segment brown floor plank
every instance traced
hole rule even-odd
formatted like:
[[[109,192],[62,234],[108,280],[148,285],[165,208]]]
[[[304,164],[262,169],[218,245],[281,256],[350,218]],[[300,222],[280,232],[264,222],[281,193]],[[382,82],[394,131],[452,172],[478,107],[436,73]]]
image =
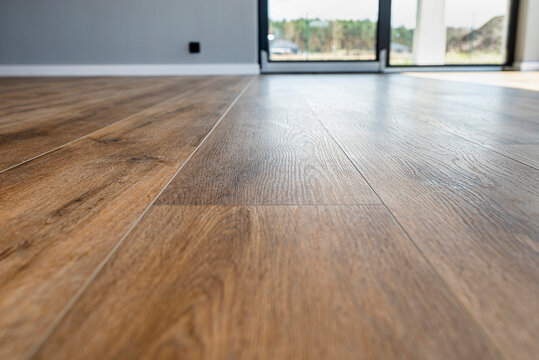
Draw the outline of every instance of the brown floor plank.
[[[31,99],[23,99],[12,105],[0,110],[0,128],[25,122],[42,122],[49,119],[53,120],[57,117],[67,116],[71,113],[83,108],[98,105],[104,101],[111,100],[128,96],[132,96],[155,87],[157,92],[160,86],[173,85],[176,81],[170,78],[156,79],[147,79],[143,78],[137,79],[130,78],[130,81],[112,78],[99,83],[97,82],[90,85],[81,84],[79,89],[73,92],[59,91],[52,94],[32,96]],[[181,81],[188,82],[190,78],[181,78]]]
[[[207,204],[246,205],[277,204],[281,205],[300,204],[346,204],[379,203],[378,199],[351,163],[328,135],[304,100],[296,93],[274,94],[268,95],[265,81],[259,78],[250,88],[244,96],[182,171],[169,186],[161,201],[171,204]]]
[[[60,101],[70,97],[75,97],[90,93],[94,93],[104,89],[106,90],[112,87],[118,87],[121,85],[135,85],[153,80],[146,78],[140,78],[127,77],[123,78],[81,78],[68,81],[58,78],[49,78],[47,82],[39,79],[29,78],[19,87],[14,88],[0,85],[0,94],[2,94],[2,103],[0,103],[0,114],[3,118],[11,109],[14,110],[28,111],[37,109],[39,105],[47,106],[52,101]]]
[[[89,86],[94,83],[106,81],[108,78],[100,77],[6,77],[0,77],[0,94],[2,98],[12,100],[12,99],[25,98],[29,100],[38,94],[52,94],[57,93],[56,89],[66,89],[70,88],[79,90],[82,84]]]
[[[535,98],[535,104],[539,103],[539,92],[498,88],[491,90],[492,86],[456,83],[450,88],[444,81],[410,78],[398,75],[379,77],[375,75],[366,77],[361,81],[349,81],[342,77],[321,77],[317,82],[306,86],[301,89],[305,97],[319,100],[309,102],[314,109],[329,110],[336,114],[353,112],[361,108],[370,113],[383,112],[392,117],[406,117],[413,116],[414,119],[453,133],[516,160],[539,169],[539,122],[535,121],[539,110],[536,104],[532,115],[527,111],[507,99],[507,92],[519,92],[532,93],[531,97]],[[327,101],[322,101],[324,91],[335,91],[339,92],[339,99],[333,102],[334,107],[329,107]],[[495,107],[480,105],[485,101],[493,101],[499,104]],[[498,107],[505,107],[512,113],[508,115],[498,111]],[[338,82],[338,89],[333,89],[334,80]],[[481,94],[483,90],[487,90],[494,93]],[[325,90],[320,89],[326,84]],[[473,89],[466,89],[469,85]]]
[[[126,232],[213,126],[220,116],[249,81],[249,77],[224,77],[215,79],[184,96],[161,104],[127,120],[111,126],[89,137],[0,174],[0,294],[0,358],[10,359],[22,356],[44,332],[56,316]]]
[[[531,359],[539,350],[534,334],[539,333],[539,248],[539,171],[530,166],[538,162],[536,115],[539,110],[536,92],[399,76],[260,76],[158,199],[86,289],[84,284],[245,86],[249,78],[187,79],[197,83],[183,96],[165,102],[0,175],[0,358],[20,358],[36,343],[39,358],[163,357],[182,358],[382,358],[469,359],[484,358]],[[3,110],[29,111],[15,116],[32,129],[25,147],[14,141],[0,150],[17,154],[45,143],[39,131],[54,129],[47,141],[66,141],[59,125],[64,120],[69,135],[128,111],[159,94],[137,97],[134,93],[146,94],[145,86],[166,88],[187,80],[130,78],[114,79],[45,78],[41,79],[0,79]],[[76,101],[71,108],[62,109],[66,101],[102,93],[111,98]],[[62,309],[68,311],[51,333],[44,333]],[[87,289],[72,307],[65,304],[80,290]],[[53,115],[32,117],[41,112]]]
[[[471,85],[472,91],[462,91],[468,84],[454,83],[455,89],[448,90],[446,81],[423,80],[428,84],[423,83],[421,79],[416,82],[402,82],[403,77],[399,77],[389,85],[388,101],[408,113],[413,113],[415,117],[452,132],[526,164],[539,168],[539,117],[537,106],[539,102],[539,92],[498,88],[494,88],[494,93],[486,93],[493,91],[491,86],[479,85]],[[531,104],[521,104],[508,94],[513,92],[525,93],[534,100]],[[515,97],[521,100],[523,96]],[[490,103],[485,106],[485,102]]]
[[[159,80],[145,79],[146,78],[107,79],[103,78],[71,83],[59,83],[52,82],[46,86],[26,89],[18,92],[10,92],[6,95],[1,96],[3,100],[0,106],[0,127],[25,121],[29,121],[43,117],[62,113],[70,110],[74,107],[87,105],[102,101],[104,99],[121,95],[121,93],[127,90],[136,90],[138,86],[143,86],[150,83],[158,83]]]
[[[477,111],[479,110],[504,116],[519,118],[526,121],[533,121],[539,124],[539,117],[537,113],[537,102],[539,98],[539,92],[528,90],[478,84],[456,82],[399,75],[392,77],[394,85],[400,84],[414,87],[418,97],[443,96],[445,101],[451,101],[460,108],[468,108]]]
[[[539,352],[539,346],[535,334],[539,333],[539,320],[537,313],[539,306],[539,260],[537,244],[539,229],[539,200],[538,171],[418,119],[414,112],[404,113],[394,109],[386,91],[377,92],[375,99],[366,99],[358,93],[353,101],[347,94],[342,83],[353,79],[335,79],[333,84],[317,82],[318,94],[307,89],[314,86],[314,81],[298,79],[308,101],[329,131],[341,145],[377,193],[459,299],[508,359],[531,359]]]
[[[381,205],[347,206],[277,206],[245,207],[213,206],[173,206],[165,205],[152,208],[49,338],[35,358],[102,359],[126,358],[169,359],[496,359],[475,326],[462,311],[422,257]]]
[[[137,85],[120,83],[109,91],[104,91],[98,94],[88,95],[94,100],[82,103],[67,101],[68,106],[50,107],[54,109],[51,114],[40,116],[29,121],[17,122],[8,126],[0,127],[0,151],[3,155],[0,159],[0,171],[37,156],[127,117],[175,96],[191,91],[205,80],[201,78],[183,78],[175,81],[167,80],[142,82]],[[111,79],[108,84],[115,83],[115,79]],[[58,108],[65,109],[58,112]]]

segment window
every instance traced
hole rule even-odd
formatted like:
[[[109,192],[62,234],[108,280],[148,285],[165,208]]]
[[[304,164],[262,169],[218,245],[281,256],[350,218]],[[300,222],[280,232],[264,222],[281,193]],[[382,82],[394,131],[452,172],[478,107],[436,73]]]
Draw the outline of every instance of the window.
[[[506,55],[510,0],[392,0],[390,59],[390,65],[394,66],[409,65],[467,65],[482,64],[503,65],[506,61]]]
[[[269,60],[274,61],[343,61],[376,60],[376,52],[378,7],[379,0],[269,0],[268,38],[269,44]]]

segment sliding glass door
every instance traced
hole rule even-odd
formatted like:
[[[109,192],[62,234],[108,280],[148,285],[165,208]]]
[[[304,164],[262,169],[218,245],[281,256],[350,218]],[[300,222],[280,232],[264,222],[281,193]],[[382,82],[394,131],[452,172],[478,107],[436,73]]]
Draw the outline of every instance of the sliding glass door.
[[[511,1],[507,0],[392,0],[391,29],[391,48],[389,60],[389,64],[394,66],[411,65],[421,66],[438,65],[504,65],[507,61]]]
[[[260,57],[263,71],[274,72],[378,71],[388,67],[455,66],[498,66],[511,64],[512,58],[518,0],[260,0]]]
[[[266,38],[261,40],[266,44],[264,57],[268,64],[278,69],[304,68],[309,69],[344,69],[361,71],[378,70],[377,32],[378,28],[379,0],[267,0],[263,6],[267,11],[265,29]]]
[[[269,60],[274,61],[351,61],[376,60],[376,47],[378,12],[378,0],[269,0],[269,29],[268,33],[269,47]]]

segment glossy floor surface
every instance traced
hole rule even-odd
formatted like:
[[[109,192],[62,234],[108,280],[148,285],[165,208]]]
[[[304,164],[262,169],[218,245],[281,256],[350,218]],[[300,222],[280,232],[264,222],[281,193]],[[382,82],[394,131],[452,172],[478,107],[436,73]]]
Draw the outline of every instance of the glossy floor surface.
[[[411,76],[434,79],[463,82],[465,83],[489,85],[507,87],[528,90],[539,91],[539,72],[525,71],[527,72],[511,71],[492,71],[494,72],[486,71],[482,72],[414,72],[406,73],[407,76]]]
[[[0,359],[534,359],[539,353],[539,92],[527,90],[401,75],[285,75],[249,77],[67,78],[0,79]]]

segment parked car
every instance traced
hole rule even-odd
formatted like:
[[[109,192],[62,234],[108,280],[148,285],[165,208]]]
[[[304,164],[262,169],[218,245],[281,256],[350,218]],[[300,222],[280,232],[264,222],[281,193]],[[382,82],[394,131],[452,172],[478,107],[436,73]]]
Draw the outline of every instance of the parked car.
[[[270,53],[275,54],[297,54],[301,51],[300,50],[299,46],[293,42],[289,40],[283,39],[277,39],[270,41],[269,48],[270,46]]]
[[[392,52],[401,53],[408,53],[410,52],[410,48],[407,46],[402,44],[396,43],[391,43],[391,50]]]

